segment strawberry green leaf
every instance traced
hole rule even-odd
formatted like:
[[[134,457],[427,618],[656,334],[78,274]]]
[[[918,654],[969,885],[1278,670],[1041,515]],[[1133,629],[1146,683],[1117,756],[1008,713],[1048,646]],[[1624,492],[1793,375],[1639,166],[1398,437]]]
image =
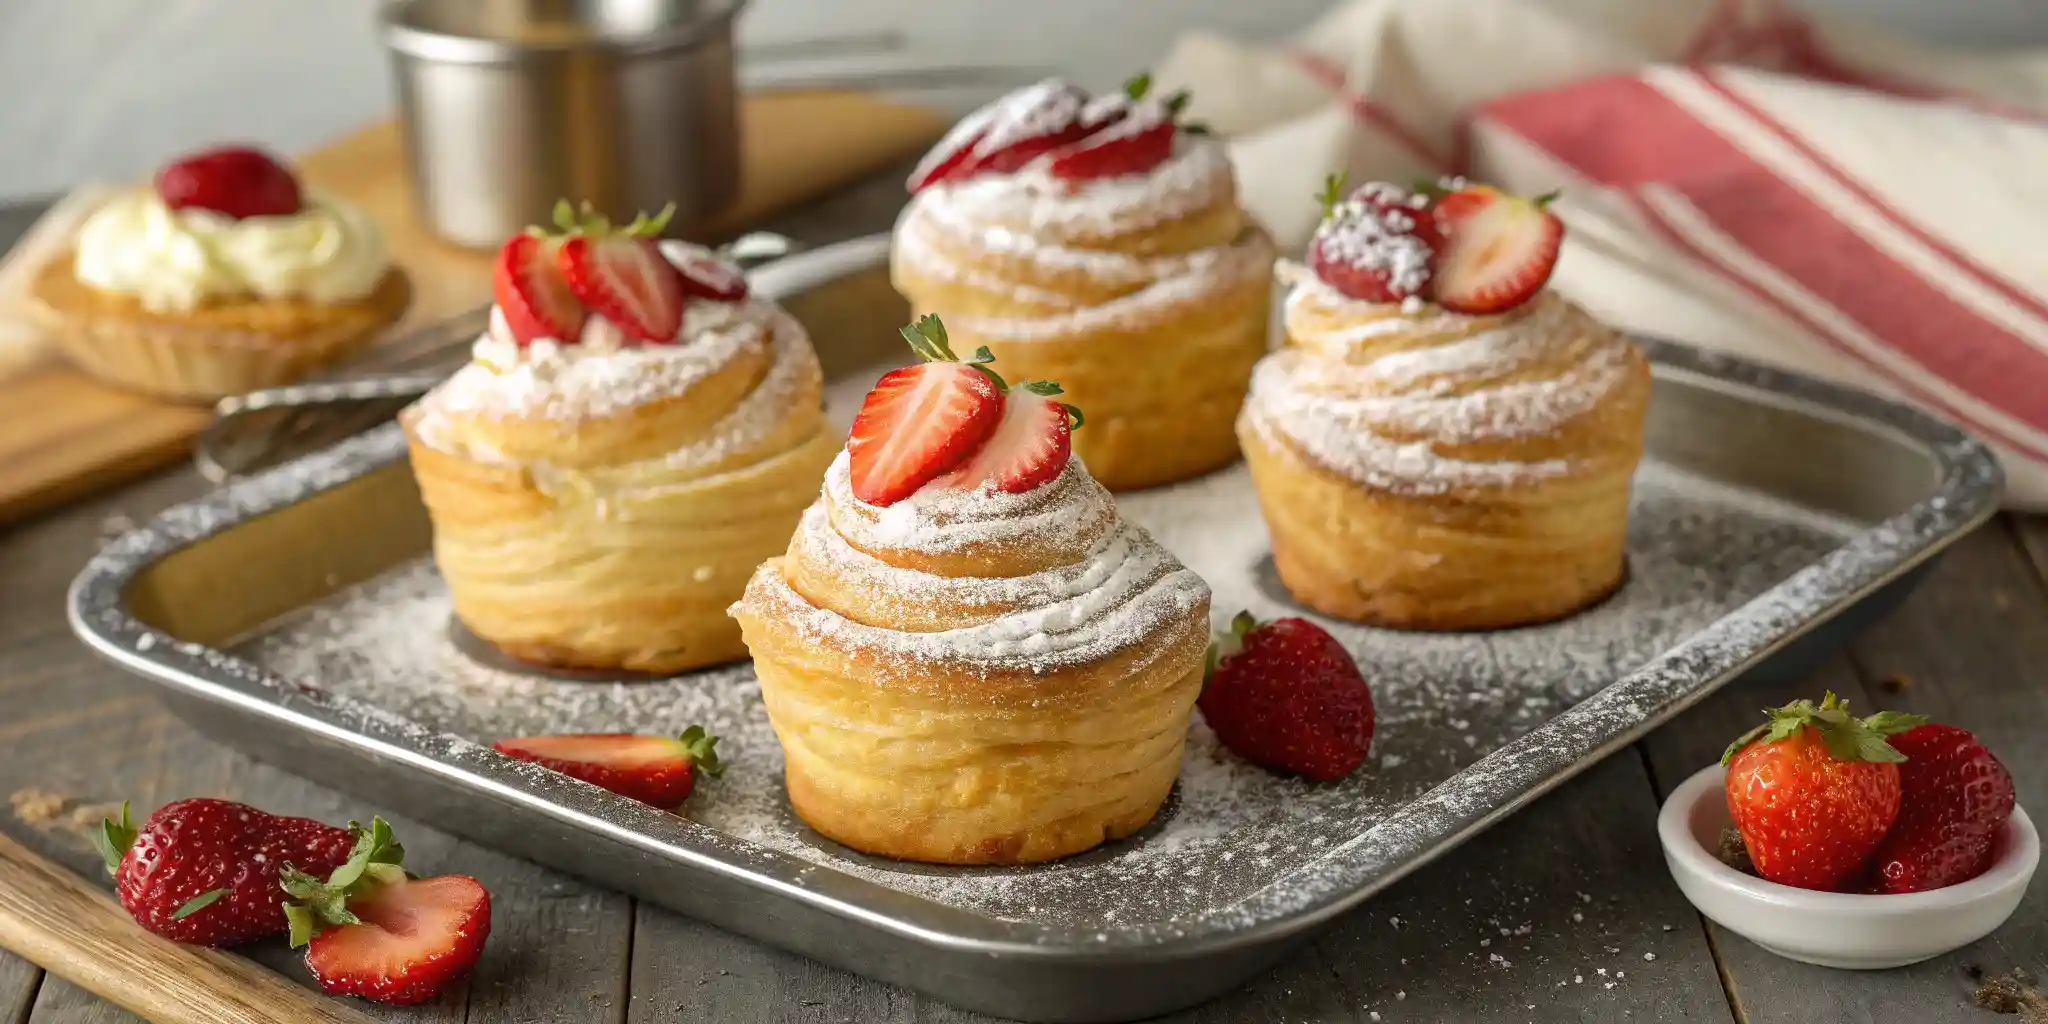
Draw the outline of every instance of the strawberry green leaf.
[[[1342,201],[1348,175],[1343,172],[1327,174],[1322,191],[1316,197],[1321,207],[1323,218],[1327,220],[1334,214],[1336,206]]]
[[[1203,122],[1189,122],[1178,126],[1180,131],[1190,135],[1199,136],[1209,136],[1214,134],[1213,129],[1207,124]]]
[[[654,238],[659,236],[668,226],[676,210],[676,203],[670,202],[660,211],[651,218],[643,212],[636,215],[635,219],[619,232],[625,236],[635,238]]]
[[[1153,83],[1152,75],[1148,72],[1142,72],[1123,83],[1123,89],[1126,95],[1133,101],[1141,100],[1149,93]]]
[[[1205,661],[1205,681],[1222,661],[1242,651],[1246,638],[1263,624],[1248,610],[1242,610],[1234,616],[1226,630],[1218,633],[1209,647]]]
[[[577,215],[576,209],[566,198],[559,199],[553,208],[552,217],[554,225],[562,232],[568,234],[574,234],[580,230],[581,225]]]
[[[122,860],[137,839],[137,832],[132,821],[130,804],[123,802],[119,823],[110,818],[103,819],[101,827],[93,832],[91,837],[94,845],[104,861],[110,875],[116,873]]]
[[[1893,736],[1929,723],[1930,719],[1926,716],[1894,711],[1882,711],[1866,718],[1863,723],[1865,727],[1881,736]]]
[[[719,760],[715,750],[717,737],[709,733],[701,725],[691,725],[680,734],[679,740],[697,770],[711,777],[723,775],[726,766]]]
[[[182,920],[213,904],[227,894],[229,890],[225,888],[218,888],[201,894],[182,904],[171,916],[171,920]]]
[[[1561,195],[1561,190],[1553,190],[1536,197],[1531,201],[1539,208],[1546,207],[1558,199]]]
[[[1177,119],[1192,101],[1192,96],[1190,91],[1184,89],[1175,92],[1164,101],[1171,116]]]
[[[1462,185],[1453,188],[1452,179],[1447,178],[1434,181],[1418,179],[1412,182],[1410,192],[1417,195],[1433,200],[1441,199],[1463,187]]]
[[[295,906],[311,923],[304,929],[293,919],[294,939],[304,930],[307,941],[324,927],[360,923],[347,907],[348,898],[370,889],[403,880],[405,875],[401,867],[405,849],[395,840],[391,826],[378,816],[368,827],[352,821],[349,828],[357,840],[348,860],[323,881],[288,864],[282,866],[279,876],[279,886],[291,898],[285,909],[290,920]]]
[[[1788,739],[1809,728],[1813,729],[1832,758],[1843,762],[1899,763],[1907,759],[1884,738],[1925,723],[1925,717],[1895,712],[1880,712],[1863,720],[1850,715],[1847,702],[1830,690],[1818,705],[1807,699],[1796,700],[1781,708],[1765,710],[1770,721],[1737,739],[1724,753],[1723,764],[1729,763],[1743,748],[1755,743],[1771,743]]]
[[[1069,415],[1070,419],[1069,431],[1080,429],[1085,423],[1085,417],[1082,411],[1078,406],[1067,403],[1060,403]]]
[[[311,940],[321,929],[321,925],[313,911],[301,904],[288,903],[283,907],[289,929],[289,944],[291,948],[300,948],[309,944]]]
[[[1064,394],[1063,387],[1056,382],[1031,380],[1020,382],[1015,389],[1029,392],[1044,397],[1051,397]]]
[[[997,387],[998,392],[1007,392],[1010,388],[1004,377],[992,368],[995,357],[987,346],[981,346],[963,362],[978,370],[988,377]]]
[[[943,362],[955,362],[959,361],[950,348],[948,336],[943,323],[936,314],[926,314],[914,323],[901,328],[900,333],[918,355],[926,361]]]

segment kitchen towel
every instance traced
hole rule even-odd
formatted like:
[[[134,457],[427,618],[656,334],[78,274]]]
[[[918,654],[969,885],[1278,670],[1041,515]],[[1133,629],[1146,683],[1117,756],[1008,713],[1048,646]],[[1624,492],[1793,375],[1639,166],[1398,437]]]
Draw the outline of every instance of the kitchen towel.
[[[1351,0],[1286,45],[1252,45],[1200,33],[1182,40],[1154,75],[1163,86],[1193,91],[1191,114],[1230,137],[1248,205],[1293,249],[1305,245],[1319,214],[1312,196],[1328,171],[1399,182],[1465,173],[1526,195],[1562,189],[1557,208],[1572,229],[1553,284],[1611,324],[1841,381],[1917,404],[1970,430],[1997,449],[2009,474],[2008,504],[2048,511],[2048,53],[1945,51],[1761,0]]]

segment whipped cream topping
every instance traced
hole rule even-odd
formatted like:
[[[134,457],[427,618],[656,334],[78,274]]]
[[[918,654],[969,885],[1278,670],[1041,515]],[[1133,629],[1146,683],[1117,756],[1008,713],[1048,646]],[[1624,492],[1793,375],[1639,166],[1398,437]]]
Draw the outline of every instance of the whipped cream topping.
[[[1333,471],[1374,486],[1412,493],[1438,493],[1458,486],[1505,486],[1569,474],[1575,468],[1568,459],[1476,460],[1456,457],[1443,449],[1540,437],[1597,408],[1632,372],[1628,344],[1551,291],[1501,315],[1474,318],[1430,303],[1372,303],[1344,296],[1295,263],[1281,266],[1279,277],[1295,286],[1286,303],[1287,346],[1255,367],[1243,421],[1268,441],[1283,440]]]
[[[442,385],[433,396],[441,412],[460,415],[535,416],[569,420],[605,416],[642,403],[682,394],[698,381],[718,371],[743,350],[766,343],[779,313],[771,304],[751,298],[738,303],[691,301],[675,339],[668,344],[632,344],[606,318],[590,315],[574,344],[544,337],[521,347],[513,338],[501,312],[494,307],[489,328],[472,347],[473,360]]]
[[[760,614],[774,615],[819,641],[907,661],[967,666],[975,670],[1045,672],[1087,663],[1136,646],[1179,622],[1209,597],[1209,587],[1140,528],[1118,519],[1106,492],[1075,462],[1057,479],[1021,495],[929,485],[911,498],[886,508],[872,526],[860,526],[866,517],[833,512],[855,508],[847,483],[847,461],[844,454],[827,475],[826,493],[803,518],[792,552],[843,582],[850,582],[875,609],[932,601],[1004,611],[970,626],[923,632],[868,625],[810,603],[789,586],[780,568],[770,564],[757,573],[743,602]],[[1090,516],[1098,534],[1075,562],[1012,578],[948,577],[896,566],[865,550],[943,551],[994,540],[1073,535],[1083,527],[1067,516],[1075,511]]]
[[[152,191],[139,189],[124,192],[91,214],[77,238],[74,271],[79,281],[101,290],[135,296],[147,309],[169,312],[189,311],[213,300],[301,298],[330,305],[360,299],[373,291],[392,265],[381,234],[361,208],[309,189],[297,214],[236,219],[204,209],[171,210]]]

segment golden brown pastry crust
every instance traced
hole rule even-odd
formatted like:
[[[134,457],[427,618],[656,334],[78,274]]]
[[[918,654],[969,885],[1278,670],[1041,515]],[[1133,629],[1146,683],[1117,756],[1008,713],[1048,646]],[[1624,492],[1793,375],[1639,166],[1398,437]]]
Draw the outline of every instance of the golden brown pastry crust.
[[[819,366],[800,325],[777,312],[772,342],[765,336],[680,393],[599,416],[506,415],[463,409],[438,392],[402,415],[420,488],[434,522],[436,560],[449,585],[456,614],[472,632],[515,657],[542,665],[668,674],[745,657],[738,628],[725,613],[759,563],[782,550],[840,441],[824,427]]]
[[[1305,605],[1335,617],[1401,628],[1480,629],[1530,624],[1566,616],[1612,593],[1622,584],[1630,483],[1640,457],[1650,380],[1647,362],[1626,340],[1552,292],[1501,317],[1462,317],[1432,308],[1415,314],[1346,300],[1311,284],[1299,286],[1289,308],[1287,347],[1261,365],[1238,429],[1272,539],[1275,566],[1290,592]]]
[[[1238,204],[1226,160],[1204,180],[1184,166],[1170,165],[1154,173],[1192,177],[1181,191],[1133,197],[1131,208],[1052,222],[1007,204],[984,207],[965,192],[929,191],[918,195],[897,226],[892,277],[916,314],[938,313],[946,322],[956,350],[965,354],[985,344],[1009,379],[1057,380],[1087,416],[1087,429],[1076,433],[1072,445],[1098,480],[1115,491],[1179,481],[1227,465],[1238,457],[1231,425],[1243,398],[1251,367],[1268,347],[1273,242]],[[968,189],[999,187],[1000,183],[969,183]]]
[[[1075,466],[1035,508],[1013,509],[1019,520],[1068,501],[1095,509],[1051,516],[1067,526],[962,547],[933,561],[926,552],[877,544],[876,512],[831,485],[800,527],[786,557],[762,565],[733,611],[745,632],[768,712],[785,754],[787,786],[794,810],[817,831],[856,850],[894,858],[952,864],[1024,864],[1066,856],[1129,834],[1150,821],[1177,779],[1208,640],[1208,589],[1139,530],[1117,519],[1101,489]]]
[[[357,301],[327,304],[300,298],[250,298],[214,301],[187,311],[150,311],[136,297],[98,289],[78,281],[73,271],[75,254],[68,249],[37,269],[24,303],[27,313],[76,364],[96,376],[123,387],[180,400],[209,400],[291,382],[321,368],[339,362],[372,345],[382,330],[402,318],[413,292],[405,274],[397,269],[388,270],[372,293]]]

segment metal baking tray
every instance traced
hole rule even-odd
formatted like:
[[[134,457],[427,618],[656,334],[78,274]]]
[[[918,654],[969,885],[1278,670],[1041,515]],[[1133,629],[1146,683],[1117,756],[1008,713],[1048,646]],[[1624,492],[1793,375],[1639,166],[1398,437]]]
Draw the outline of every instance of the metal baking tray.
[[[429,530],[396,428],[389,426],[175,509],[107,547],[78,578],[69,597],[73,628],[102,655],[157,684],[178,713],[225,742],[386,807],[828,963],[996,1015],[1040,1021],[1120,1021],[1189,1006],[1230,988],[1283,956],[1318,927],[1745,672],[1802,672],[1899,597],[1928,558],[1993,513],[2002,476],[1987,450],[1957,431],[1900,405],[1755,365],[1646,340],[1656,373],[1646,461],[1636,484],[1628,584],[1610,601],[1558,624],[1469,635],[1406,633],[1331,623],[1375,686],[1380,715],[1373,758],[1348,781],[1323,786],[1267,775],[1222,752],[1197,717],[1181,782],[1158,821],[1137,836],[1064,861],[1030,868],[949,869],[891,863],[850,852],[807,830],[785,809],[776,746],[745,663],[655,682],[586,682],[524,676],[466,657],[450,634],[446,593],[428,558]],[[757,287],[782,298],[812,331],[832,377],[835,416],[894,360],[904,309],[885,279],[886,239],[866,239],[792,258],[757,272]],[[732,768],[675,817],[492,753],[486,744],[502,734],[543,730],[674,730],[698,721],[720,734]],[[1177,486],[1119,497],[1121,507],[1212,582],[1217,612],[1286,613],[1248,480],[1240,466]]]

